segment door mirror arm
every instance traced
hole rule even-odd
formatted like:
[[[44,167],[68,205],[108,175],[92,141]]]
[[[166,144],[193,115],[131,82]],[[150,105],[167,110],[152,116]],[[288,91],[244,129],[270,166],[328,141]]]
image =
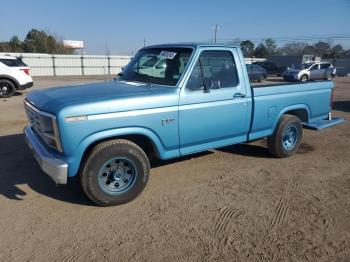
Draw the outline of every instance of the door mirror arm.
[[[210,83],[209,85],[206,81],[204,84],[203,82],[204,93],[210,93]]]

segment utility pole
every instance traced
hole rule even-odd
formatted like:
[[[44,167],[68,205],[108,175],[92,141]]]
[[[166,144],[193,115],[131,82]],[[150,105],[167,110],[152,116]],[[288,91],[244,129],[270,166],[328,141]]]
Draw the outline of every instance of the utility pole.
[[[144,38],[143,45],[145,48],[146,44],[146,38]]]
[[[213,38],[215,44],[217,41],[217,32],[219,28],[220,27],[216,24],[217,25],[213,26],[214,32],[214,40]]]

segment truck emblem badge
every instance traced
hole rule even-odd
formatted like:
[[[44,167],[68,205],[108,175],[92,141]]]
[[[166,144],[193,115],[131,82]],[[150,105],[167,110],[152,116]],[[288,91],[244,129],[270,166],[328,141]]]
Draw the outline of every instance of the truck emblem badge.
[[[176,120],[173,118],[165,118],[167,119],[162,119],[162,125],[168,124]]]

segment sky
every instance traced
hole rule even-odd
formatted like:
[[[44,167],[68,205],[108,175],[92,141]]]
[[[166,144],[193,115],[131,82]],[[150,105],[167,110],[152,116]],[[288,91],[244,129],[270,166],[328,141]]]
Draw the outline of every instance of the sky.
[[[175,1],[159,0],[131,0],[127,1],[107,0],[62,0],[56,1],[32,0],[0,0],[1,8],[0,41],[8,41],[12,35],[17,35],[22,41],[29,30],[33,28],[46,31],[62,39],[77,40],[83,40],[86,54],[105,54],[107,49],[113,54],[132,53],[143,47],[145,38],[146,45],[174,42],[209,41],[213,39],[213,27],[216,23],[219,27],[217,39],[253,39],[258,40],[269,37],[280,39],[285,37],[292,38],[296,36],[319,37],[327,35],[336,36],[345,34],[349,36],[348,40],[336,40],[335,44],[339,42],[346,48],[350,47],[350,0],[248,0],[244,1],[224,0],[179,0]],[[284,43],[280,40],[280,46]]]

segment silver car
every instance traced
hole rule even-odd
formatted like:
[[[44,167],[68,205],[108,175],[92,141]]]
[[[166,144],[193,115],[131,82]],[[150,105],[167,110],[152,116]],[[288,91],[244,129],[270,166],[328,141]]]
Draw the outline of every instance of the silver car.
[[[331,63],[327,62],[308,62],[292,68],[288,68],[284,73],[283,75],[283,79],[287,81],[298,81],[305,82],[309,80],[316,80],[321,79],[328,80],[332,80],[335,75],[336,71],[336,69]]]

